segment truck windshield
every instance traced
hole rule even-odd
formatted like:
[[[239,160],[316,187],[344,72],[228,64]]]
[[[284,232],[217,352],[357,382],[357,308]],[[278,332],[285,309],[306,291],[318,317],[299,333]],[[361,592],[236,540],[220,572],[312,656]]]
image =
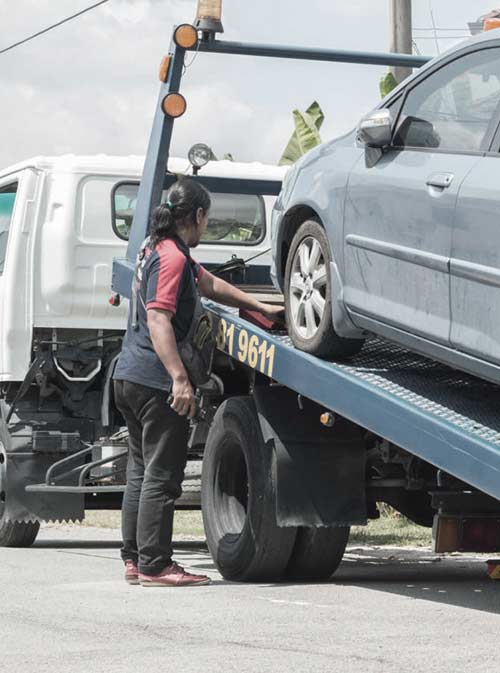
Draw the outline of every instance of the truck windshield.
[[[5,186],[0,186],[0,275],[3,274],[7,248],[8,237],[10,225],[14,208],[15,198],[17,190],[17,183],[16,183]]]
[[[263,197],[258,195],[211,193],[212,205],[210,211],[208,228],[202,240],[203,243],[224,244],[255,245],[263,240],[266,228],[265,205]],[[121,238],[127,241],[135,209],[138,189],[138,183],[119,183],[113,191],[113,230]]]

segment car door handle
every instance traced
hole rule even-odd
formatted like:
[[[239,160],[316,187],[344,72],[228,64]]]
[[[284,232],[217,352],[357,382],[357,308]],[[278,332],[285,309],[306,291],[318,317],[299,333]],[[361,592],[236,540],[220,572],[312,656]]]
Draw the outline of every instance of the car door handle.
[[[435,173],[430,176],[427,180],[426,184],[431,187],[435,187],[441,189],[445,189],[449,187],[452,183],[454,178],[454,174],[448,173]]]

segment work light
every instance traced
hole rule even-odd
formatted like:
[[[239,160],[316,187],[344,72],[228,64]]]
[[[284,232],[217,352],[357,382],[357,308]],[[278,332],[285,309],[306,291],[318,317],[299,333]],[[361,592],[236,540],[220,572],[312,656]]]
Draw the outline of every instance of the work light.
[[[212,152],[211,148],[207,145],[202,143],[197,143],[191,147],[188,153],[188,158],[193,168],[193,173],[196,175],[200,168],[206,165],[210,160],[212,156]]]
[[[196,17],[194,25],[199,30],[211,33],[220,33],[224,32],[221,20],[222,8],[222,0],[198,0],[198,5]]]

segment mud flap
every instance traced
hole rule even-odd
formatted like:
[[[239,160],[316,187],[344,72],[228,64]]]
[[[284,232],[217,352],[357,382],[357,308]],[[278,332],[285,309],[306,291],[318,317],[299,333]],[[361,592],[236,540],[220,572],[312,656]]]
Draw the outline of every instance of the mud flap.
[[[0,401],[0,520],[14,522],[43,521],[75,521],[84,519],[84,496],[80,494],[58,494],[27,492],[25,486],[43,483],[48,469],[53,463],[60,459],[62,455],[35,453],[28,449],[31,439],[30,431],[21,425],[16,426],[15,422],[19,420],[14,413],[13,420],[13,435],[9,430],[6,423],[8,408],[3,401]]]
[[[339,417],[332,428],[326,428],[320,424],[320,416],[325,410],[309,400],[298,398],[297,394],[287,388],[255,386],[254,397],[265,443],[276,453],[276,504],[277,522],[279,526],[345,526],[367,524],[365,481],[365,450],[361,427]]]
[[[44,482],[47,469],[54,463],[57,458],[38,454],[13,452],[6,455],[5,490],[2,497],[4,501],[1,506],[4,520],[15,522],[40,521],[75,521],[84,519],[84,496],[80,494],[63,494],[26,492],[25,487],[32,484],[36,484]]]

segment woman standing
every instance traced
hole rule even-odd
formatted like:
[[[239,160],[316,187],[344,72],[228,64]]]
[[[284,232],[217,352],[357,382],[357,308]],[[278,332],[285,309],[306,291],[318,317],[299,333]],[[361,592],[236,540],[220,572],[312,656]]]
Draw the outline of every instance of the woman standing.
[[[200,184],[185,177],[170,188],[167,200],[154,211],[151,224],[150,238],[143,251],[138,276],[136,301],[131,306],[127,330],[114,375],[114,387],[116,404],[124,417],[129,431],[129,453],[127,467],[127,481],[122,510],[123,546],[121,552],[126,567],[125,578],[129,583],[147,586],[170,586],[201,585],[209,583],[209,577],[190,574],[172,560],[172,533],[175,500],[180,496],[187,456],[189,420],[195,413],[195,393],[179,353],[178,344],[188,334],[197,302],[197,293],[229,306],[259,311],[273,321],[282,317],[284,309],[262,303],[206,271],[190,257],[190,249],[198,245],[207,227],[210,204],[210,195]],[[166,402],[171,395],[171,406]]]

